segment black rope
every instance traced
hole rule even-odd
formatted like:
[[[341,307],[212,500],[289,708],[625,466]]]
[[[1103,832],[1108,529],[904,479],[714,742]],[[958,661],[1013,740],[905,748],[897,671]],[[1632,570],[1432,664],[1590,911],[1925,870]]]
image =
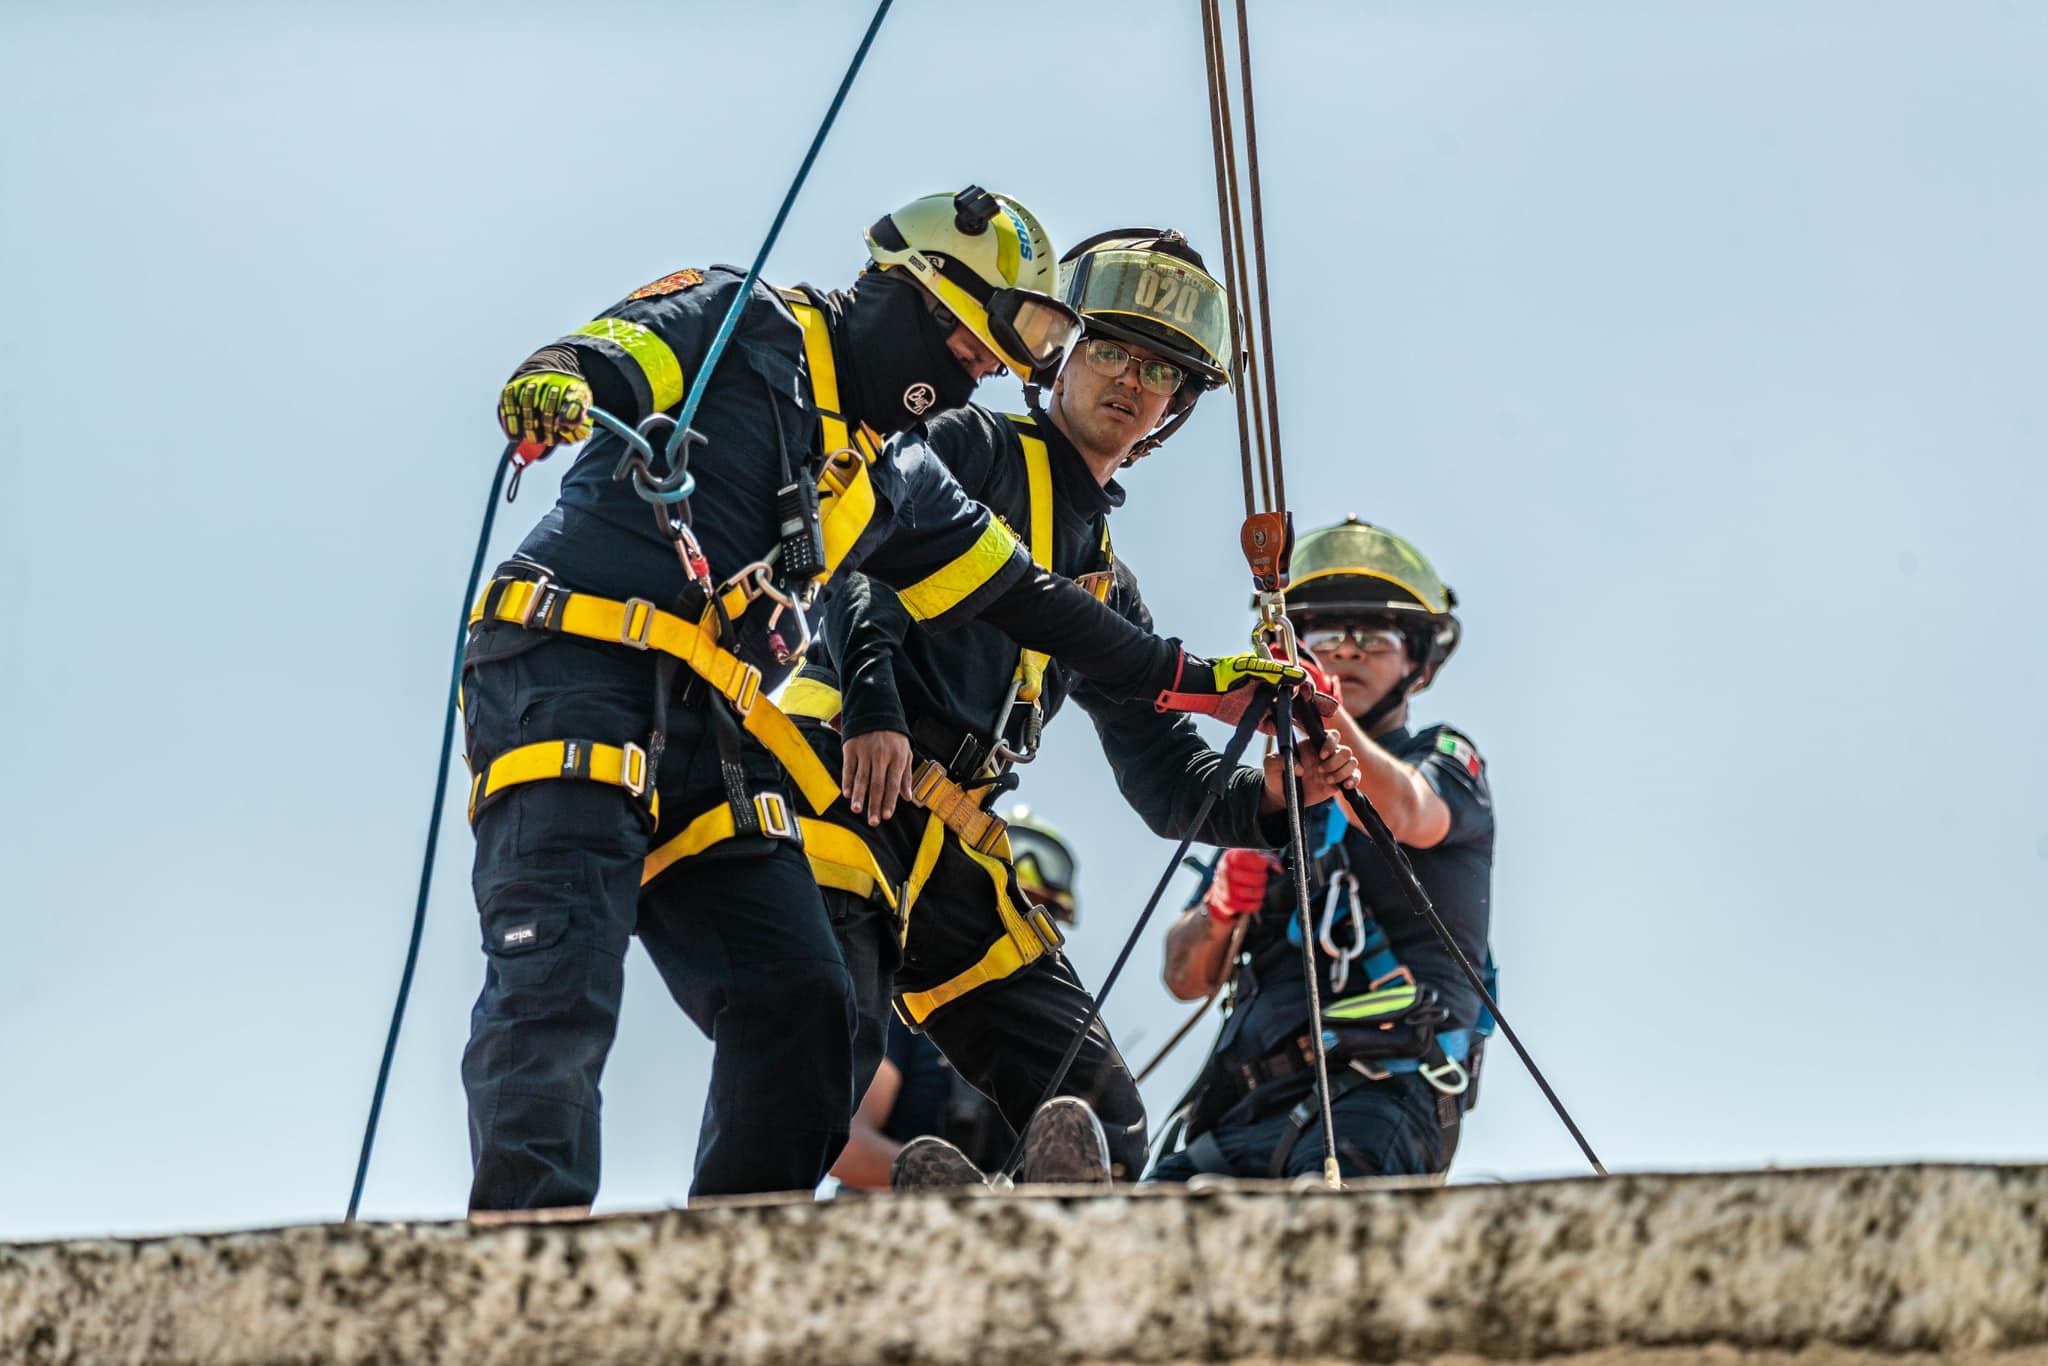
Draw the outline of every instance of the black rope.
[[[444,728],[408,949],[379,1068],[345,1218],[352,1221],[357,1217],[399,1035],[418,960],[431,885],[439,831],[442,822],[471,604],[475,601],[497,508],[499,495],[519,442],[509,443],[497,465],[473,557],[464,597],[448,691],[444,706]]]
[[[1320,1102],[1325,1144],[1324,1180],[1330,1188],[1341,1189],[1328,1071],[1328,1060],[1323,1028],[1313,909],[1308,884],[1308,859],[1301,807],[1301,790],[1297,783],[1298,748],[1292,729],[1293,693],[1282,690],[1275,706],[1275,734],[1283,761],[1293,878],[1303,945],[1302,959],[1308,1004],[1316,1081],[1315,1092]],[[1312,702],[1302,710],[1314,712]]]
[[[1090,1007],[1032,1113],[1060,1094],[1060,1088],[1096,1023],[1100,1020],[1102,1005],[1126,964],[1200,828],[1223,790],[1229,774],[1233,772],[1254,731],[1272,706],[1274,691],[1270,685],[1256,684],[1260,695],[1251,702],[1230,740],[1184,835],[1099,989],[1092,996]],[[1015,1173],[1021,1160],[1029,1127],[1028,1118],[998,1173],[1005,1177]]]
[[[1480,973],[1459,945],[1430,900],[1408,858],[1371,802],[1356,789],[1344,788],[1340,792],[1391,870],[1410,909],[1425,919],[1481,999],[1596,1173],[1604,1177],[1608,1172],[1502,1012]],[[1312,706],[1299,709],[1311,742],[1319,747],[1325,730],[1321,717]]]

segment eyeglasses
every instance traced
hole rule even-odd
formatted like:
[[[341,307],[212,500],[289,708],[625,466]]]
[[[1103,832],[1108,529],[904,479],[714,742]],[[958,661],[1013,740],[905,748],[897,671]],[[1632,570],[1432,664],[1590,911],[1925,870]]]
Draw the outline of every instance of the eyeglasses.
[[[1177,391],[1186,376],[1180,367],[1160,360],[1140,360],[1123,346],[1113,341],[1097,339],[1084,342],[1081,354],[1091,370],[1108,378],[1120,377],[1134,361],[1138,367],[1138,379],[1144,389],[1155,394],[1170,395]]]
[[[1319,652],[1348,643],[1366,656],[1381,655],[1404,651],[1407,643],[1401,632],[1391,627],[1368,627],[1347,625],[1342,627],[1324,628],[1302,632],[1299,637],[1300,644],[1313,652]]]

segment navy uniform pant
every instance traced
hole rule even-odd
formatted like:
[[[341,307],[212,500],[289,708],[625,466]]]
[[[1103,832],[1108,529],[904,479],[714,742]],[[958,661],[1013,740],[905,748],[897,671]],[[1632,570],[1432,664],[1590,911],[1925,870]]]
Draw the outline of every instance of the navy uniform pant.
[[[471,1209],[518,1209],[591,1204],[600,1175],[600,1080],[617,1025],[627,944],[637,933],[674,999],[714,1044],[714,1056],[691,1193],[700,1195],[813,1189],[843,1147],[854,1101],[852,984],[805,857],[791,844],[760,839],[730,840],[641,886],[644,858],[685,823],[671,818],[652,831],[636,800],[622,789],[587,781],[545,780],[511,788],[477,815],[474,881],[486,966],[463,1062],[474,1170]],[[653,725],[655,670],[652,655],[497,626],[473,638],[463,680],[469,754],[486,760],[519,745],[557,739],[644,743]],[[669,712],[669,746],[658,770],[663,812],[695,813],[719,799],[721,782],[706,702],[683,697],[681,670]],[[777,782],[773,760],[748,740],[748,782],[760,788]]]
[[[944,1005],[924,1020],[923,1029],[963,1080],[994,1102],[1011,1129],[1022,1132],[1093,1001],[1063,956],[1046,955],[1008,977],[982,985]],[[881,1059],[894,990],[928,988],[927,973],[942,981],[976,961],[1003,929],[988,899],[992,889],[987,874],[971,863],[978,885],[964,878],[956,885],[929,883],[912,911],[907,959],[900,974],[890,974],[898,956],[893,919],[872,903],[835,890],[825,892],[853,977],[858,1016],[856,1074],[863,1092]],[[1103,1123],[1115,1175],[1133,1181],[1143,1169],[1146,1152],[1146,1119],[1138,1088],[1103,1023],[1097,1019],[1058,1093],[1087,1099]],[[954,951],[942,953],[933,941],[954,943]]]
[[[1417,1076],[1406,1073],[1339,1095],[1332,1106],[1339,1169],[1345,1177],[1433,1175],[1446,1169],[1449,1161],[1434,1088]],[[1273,1155],[1292,1129],[1287,1112],[1309,1092],[1297,1086],[1283,1096],[1256,1092],[1225,1113],[1210,1132],[1233,1178],[1273,1177]],[[1327,1146],[1319,1109],[1295,1141],[1278,1175],[1286,1178],[1321,1172]],[[1147,1181],[1185,1181],[1204,1169],[1185,1151],[1165,1154],[1147,1176]],[[1333,1083],[1342,1074],[1333,1068]]]

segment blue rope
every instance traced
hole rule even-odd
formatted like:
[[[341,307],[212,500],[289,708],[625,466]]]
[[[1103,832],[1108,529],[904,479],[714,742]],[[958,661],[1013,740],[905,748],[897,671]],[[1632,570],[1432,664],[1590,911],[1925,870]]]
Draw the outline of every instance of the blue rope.
[[[496,471],[469,578],[447,699],[440,759],[409,946],[371,1104],[346,1216],[351,1221],[357,1217],[404,1013],[417,966],[445,797],[470,606],[475,599],[500,493],[518,443],[508,445]],[[671,462],[690,425],[713,372],[773,246],[893,0],[881,1],[744,282],[706,355],[697,383],[691,388],[665,452]],[[692,479],[673,498],[687,497],[695,485]]]
[[[893,0],[881,0],[771,226],[702,363],[697,382],[691,386],[664,454],[670,461],[687,434],[721,356],[800,191],[854,81]]]
[[[444,713],[444,729],[410,940],[375,1086],[345,1219],[353,1221],[357,1216],[401,1026],[417,964],[431,886],[438,836],[443,814],[470,611],[476,597],[501,491],[518,442],[509,443],[496,469],[465,592]]]

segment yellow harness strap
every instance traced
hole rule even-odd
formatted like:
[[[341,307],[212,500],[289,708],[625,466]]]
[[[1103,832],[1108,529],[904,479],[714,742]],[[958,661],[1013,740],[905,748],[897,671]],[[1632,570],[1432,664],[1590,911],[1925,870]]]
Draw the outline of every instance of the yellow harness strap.
[[[829,724],[836,721],[842,709],[841,693],[838,689],[820,681],[799,676],[790,681],[782,691],[778,704],[782,711],[787,715],[812,719]]]
[[[900,909],[899,937],[906,942],[910,915],[930,876],[943,849],[946,826],[934,816],[928,816],[923,834],[908,877],[905,883]]]
[[[1006,848],[1006,824],[1002,819],[983,809],[978,798],[948,778],[945,765],[935,760],[924,760],[914,769],[911,782],[911,800],[931,812],[935,820],[954,832],[971,853],[986,854],[999,847]]]
[[[495,579],[471,612],[472,627],[486,618],[642,650],[653,649],[680,659],[732,704],[746,729],[784,766],[814,811],[823,812],[838,796],[838,785],[795,727],[760,691],[761,671],[717,644],[709,632],[638,597],[622,602],[568,590],[545,580]]]
[[[876,497],[867,466],[877,458],[881,438],[864,423],[852,432],[842,413],[829,331],[823,315],[796,289],[778,291],[803,328],[807,364],[814,402],[819,411],[825,466],[819,482],[821,530],[825,553],[824,568],[814,581],[822,584],[834,574],[875,515]]]
[[[1032,906],[1027,915],[1020,915],[1008,893],[1009,849],[1005,840],[1000,859],[968,849],[964,851],[990,874],[1005,932],[977,962],[964,971],[926,991],[901,993],[896,999],[897,1008],[911,1025],[920,1025],[933,1011],[985,984],[1005,978],[1057,948],[1064,942],[1056,923],[1041,909]],[[939,822],[932,820],[931,828],[938,828]]]
[[[796,820],[803,848],[815,879],[822,886],[839,887],[865,897],[878,890],[892,909],[898,905],[897,895],[869,849],[857,835],[829,822],[800,816]],[[641,883],[643,887],[675,864],[735,835],[735,821],[730,803],[722,803],[705,811],[673,838],[658,846],[644,861]]]
[[[658,820],[658,795],[647,791],[647,754],[641,746],[630,742],[622,746],[583,740],[558,740],[524,745],[503,753],[472,778],[467,818],[473,823],[480,807],[513,786],[541,780],[568,779],[591,781],[621,787],[633,797],[644,800],[651,816]]]
[[[1029,549],[1033,562],[1042,569],[1050,569],[1053,555],[1053,500],[1049,453],[1046,441],[1024,429],[1035,424],[1032,418],[1012,415],[1010,419],[1022,444],[1026,460],[1029,524]],[[1019,684],[1017,701],[1034,704],[1040,697],[1049,655],[1025,648],[1021,652],[1016,678]]]

